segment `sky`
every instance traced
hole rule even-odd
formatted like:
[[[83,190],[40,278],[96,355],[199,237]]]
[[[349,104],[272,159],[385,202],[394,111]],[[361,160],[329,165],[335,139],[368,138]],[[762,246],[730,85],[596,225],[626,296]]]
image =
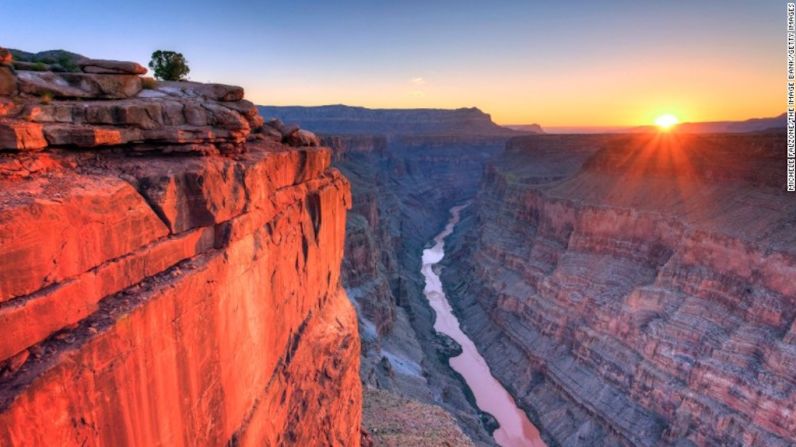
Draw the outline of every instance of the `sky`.
[[[384,108],[440,108],[479,107],[501,124],[539,123],[545,126],[625,126],[649,124],[662,113],[672,113],[682,121],[737,120],[778,115],[784,111],[785,3],[777,0],[669,1],[552,1],[346,0],[330,1],[178,0],[170,1],[0,0],[0,46],[33,51],[65,49],[96,58],[135,60],[145,65],[156,48],[182,52],[190,63],[192,80],[242,85],[249,100],[262,105],[305,105],[342,104]]]

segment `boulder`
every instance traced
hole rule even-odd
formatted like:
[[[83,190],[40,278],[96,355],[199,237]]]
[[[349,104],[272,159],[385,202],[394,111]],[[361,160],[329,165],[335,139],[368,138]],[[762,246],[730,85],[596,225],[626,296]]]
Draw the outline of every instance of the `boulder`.
[[[313,133],[309,131],[301,129],[299,129],[284,137],[283,142],[291,146],[297,147],[301,147],[308,146],[315,147],[320,146],[320,139]]]
[[[283,137],[279,131],[266,123],[262,125],[259,129],[259,134],[263,135],[267,138],[276,141],[281,141]]]
[[[4,117],[8,117],[12,115],[17,113],[19,108],[17,106],[11,99],[7,98],[0,98],[0,118]]]
[[[110,60],[91,59],[87,59],[77,63],[83,73],[102,74],[124,74],[139,75],[147,73],[147,69],[141,65],[135,62]]]
[[[49,144],[55,146],[66,146],[89,147],[116,145],[124,144],[136,138],[136,135],[140,140],[140,132],[135,132],[131,129],[107,128],[78,125],[57,124],[44,126],[44,135]]]
[[[8,50],[4,48],[0,48],[0,64],[9,64],[13,61],[13,57],[12,53]]]
[[[0,123],[0,149],[33,150],[43,149],[47,146],[47,142],[44,137],[41,124],[19,121],[6,121]]]
[[[14,74],[10,68],[5,66],[0,65],[0,96],[11,96],[17,94],[17,83],[16,78]]]
[[[275,119],[263,124],[277,131],[284,138],[296,131],[299,130],[299,127],[295,125],[285,125],[280,119]]]
[[[135,96],[142,90],[141,78],[134,75],[103,75],[83,73],[63,73],[23,71],[17,73],[20,92],[38,96],[48,94],[58,98],[82,98],[121,99]]]
[[[201,97],[217,101],[228,102],[232,102],[241,101],[244,96],[244,91],[242,87],[222,84],[208,84],[184,81],[162,81],[157,84],[155,88],[144,92],[144,96],[153,97],[164,95],[185,98],[192,98]]]

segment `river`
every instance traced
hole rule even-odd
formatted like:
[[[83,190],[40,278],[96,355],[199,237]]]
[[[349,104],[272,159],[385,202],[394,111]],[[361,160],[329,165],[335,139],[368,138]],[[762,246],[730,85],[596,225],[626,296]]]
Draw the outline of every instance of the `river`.
[[[487,364],[472,341],[462,330],[444,293],[439,276],[433,271],[433,267],[444,258],[444,239],[453,232],[454,227],[459,221],[461,210],[468,205],[462,205],[451,208],[451,217],[444,230],[435,237],[433,247],[423,250],[422,261],[422,271],[426,284],[424,292],[431,306],[436,313],[435,330],[452,338],[461,345],[463,352],[458,356],[451,358],[449,362],[452,368],[464,377],[475,398],[477,406],[483,411],[493,415],[500,425],[493,435],[497,443],[503,447],[541,447],[545,446],[536,427],[532,424],[525,413],[517,407],[512,397],[500,383],[493,377]]]

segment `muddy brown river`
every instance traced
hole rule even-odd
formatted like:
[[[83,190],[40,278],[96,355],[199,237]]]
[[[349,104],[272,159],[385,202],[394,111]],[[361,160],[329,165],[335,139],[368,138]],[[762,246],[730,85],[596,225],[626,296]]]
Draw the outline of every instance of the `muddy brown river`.
[[[433,271],[433,267],[444,258],[444,239],[453,232],[454,227],[459,221],[461,211],[466,205],[451,208],[451,218],[444,230],[435,237],[433,246],[423,251],[422,259],[423,263],[422,270],[426,283],[424,292],[431,306],[436,313],[435,330],[452,338],[461,345],[463,353],[449,360],[451,367],[464,377],[475,398],[477,405],[481,410],[494,416],[500,425],[493,435],[497,444],[503,447],[540,447],[545,445],[540,436],[538,430],[530,421],[525,413],[517,407],[512,397],[506,390],[493,376],[487,364],[472,341],[462,330],[444,293],[439,276]]]

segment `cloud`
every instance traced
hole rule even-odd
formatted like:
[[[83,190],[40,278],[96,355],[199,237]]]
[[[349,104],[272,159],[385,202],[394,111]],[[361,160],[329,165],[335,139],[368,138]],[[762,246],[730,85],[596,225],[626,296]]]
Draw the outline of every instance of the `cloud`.
[[[410,80],[410,81],[412,84],[418,86],[425,85],[426,83],[425,79],[422,77],[415,77]]]

